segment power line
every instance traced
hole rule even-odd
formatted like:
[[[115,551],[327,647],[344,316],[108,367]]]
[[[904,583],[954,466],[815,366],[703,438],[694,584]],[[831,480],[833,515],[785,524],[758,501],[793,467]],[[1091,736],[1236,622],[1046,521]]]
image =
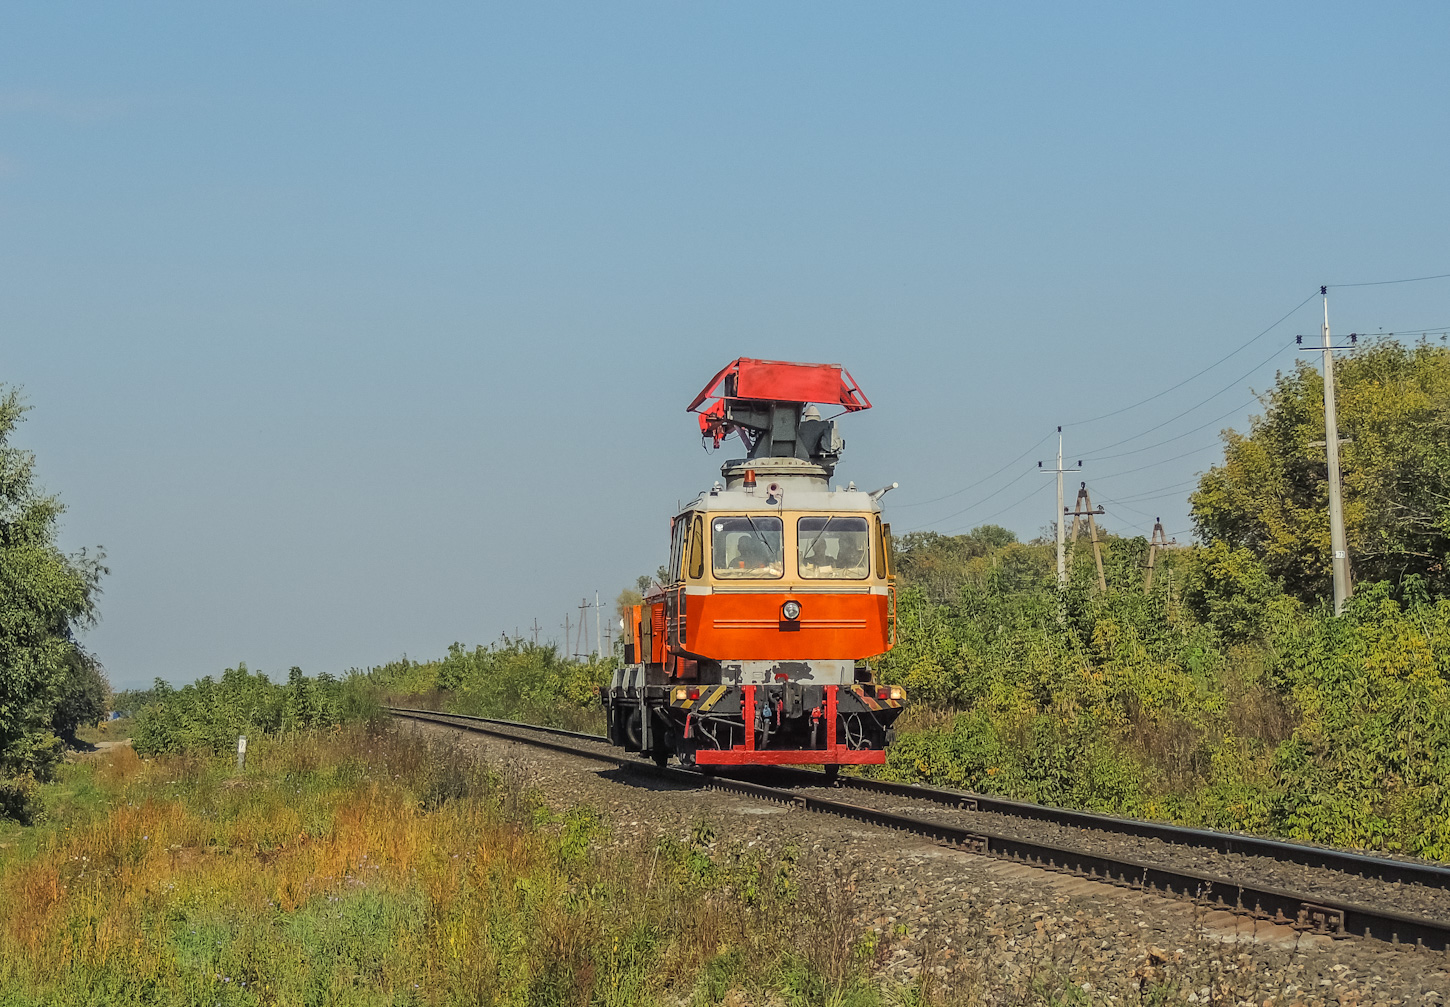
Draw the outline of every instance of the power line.
[[[1141,471],[1186,458],[1208,449],[1218,447],[1218,443],[1210,443],[1191,450],[1182,454],[1135,468],[1097,477],[1098,482]]]
[[[1450,278],[1450,273],[1444,274],[1378,281],[1370,281],[1351,283],[1339,283],[1326,285],[1333,288],[1357,287],[1379,285],[1387,285]]]
[[[907,530],[912,531],[921,530],[929,524],[943,522],[959,516],[970,511],[1001,493],[1030,474],[1038,470],[1028,469],[990,494],[959,510],[936,520]]]
[[[1087,456],[1086,460],[1092,461],[1116,458],[1140,453],[1160,447],[1198,432],[1242,411],[1259,400],[1255,397],[1212,419],[1199,426],[1174,436],[1150,445],[1110,455]]]
[[[1171,498],[1183,498],[1186,491],[1198,483],[1198,479],[1193,479],[1184,483],[1181,488],[1175,491],[1156,494],[1131,495],[1123,499],[1133,503],[1148,502]]]
[[[1069,424],[1071,426],[1081,426],[1123,413],[1153,401],[1180,388],[1217,367],[1262,338],[1289,318],[1318,295],[1317,291],[1311,294],[1265,329],[1223,357],[1173,386],[1140,401],[1103,414]]]
[[[896,504],[893,509],[902,509],[930,504],[954,497],[979,486],[1006,471],[1024,458],[1052,436],[1050,432],[1018,456],[1010,461],[994,472],[958,490],[939,497],[913,503]]]
[[[1007,505],[999,511],[971,523],[979,526],[1015,508],[1049,487],[1050,483],[1043,483],[1022,497]],[[955,529],[948,530],[943,534],[953,534],[968,527],[966,524]]]
[[[1171,495],[1169,491],[1186,488],[1199,481],[1195,478],[1176,483],[1128,495],[1122,499],[1132,501],[1160,498],[1156,495]]]
[[[1153,518],[1154,516],[1129,505],[1125,504],[1121,501],[1103,497],[1099,497],[1103,502],[1112,504],[1116,507],[1122,507],[1145,518]],[[1131,525],[1134,527],[1142,527],[1138,525]]]
[[[1367,339],[1375,337],[1392,337],[1398,335],[1421,335],[1437,333],[1450,333],[1450,325],[1438,325],[1433,327],[1417,329],[1397,329],[1389,332],[1383,331],[1357,333]],[[1296,335],[1296,339],[1303,338],[1319,338],[1319,333]]]
[[[1139,433],[1093,450],[1102,451],[1127,443],[1170,424],[1185,416],[1242,383],[1284,351],[1296,347],[1293,342],[1277,349],[1261,362],[1230,383],[1211,395],[1185,410]],[[1084,458],[1088,457],[1092,452],[1086,452]]]

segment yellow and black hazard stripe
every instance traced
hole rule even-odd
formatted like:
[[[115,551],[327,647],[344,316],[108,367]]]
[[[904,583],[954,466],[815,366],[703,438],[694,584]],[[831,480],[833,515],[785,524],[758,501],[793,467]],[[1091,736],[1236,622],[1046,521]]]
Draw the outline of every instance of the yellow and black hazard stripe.
[[[686,710],[693,710],[697,713],[706,713],[725,695],[729,687],[725,684],[712,687],[705,687],[696,699],[681,699],[673,701],[671,705]]]
[[[719,685],[709,692],[709,696],[702,694],[701,701],[697,711],[699,713],[704,713],[709,711],[725,694],[728,690],[729,686],[725,685]]]
[[[867,695],[864,686],[856,685],[851,687],[851,692],[858,697],[869,710],[876,711],[900,708],[902,705],[901,701],[884,698],[880,699]]]

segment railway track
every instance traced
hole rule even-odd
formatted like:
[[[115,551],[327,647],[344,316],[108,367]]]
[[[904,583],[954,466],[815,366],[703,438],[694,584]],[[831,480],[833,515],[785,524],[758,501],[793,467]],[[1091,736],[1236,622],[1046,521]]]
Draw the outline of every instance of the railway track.
[[[771,775],[792,785],[786,788],[674,766],[662,769],[610,746],[599,736],[502,720],[390,707],[395,716],[444,724],[607,763],[632,771],[697,787],[717,789],[917,835],[963,851],[1189,900],[1196,904],[1336,938],[1358,937],[1441,950],[1450,949],[1450,920],[1433,915],[1450,916],[1450,869],[1276,840],[1120,818],[946,790],[845,776],[829,789],[821,773],[783,769]],[[840,791],[859,793],[862,804],[840,800]]]

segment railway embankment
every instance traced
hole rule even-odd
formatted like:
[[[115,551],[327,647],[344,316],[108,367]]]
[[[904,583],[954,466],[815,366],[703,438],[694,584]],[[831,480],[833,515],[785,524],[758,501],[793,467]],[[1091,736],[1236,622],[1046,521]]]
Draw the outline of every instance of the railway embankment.
[[[945,848],[927,839],[858,822],[845,822],[725,791],[705,790],[501,738],[472,734],[462,743],[483,760],[512,765],[558,813],[580,802],[598,810],[612,844],[637,842],[641,836],[662,835],[700,847],[703,855],[720,858],[754,850],[807,867],[816,900],[832,900],[871,950],[877,981],[911,983],[925,975],[948,988],[995,1002],[1036,1002],[1069,994],[1090,1002],[1136,1002],[1147,996],[1182,1002],[1305,1004],[1444,1003],[1450,986],[1450,961],[1443,952],[1323,936],[1155,894]],[[459,733],[447,726],[424,723],[418,730],[441,737]]]

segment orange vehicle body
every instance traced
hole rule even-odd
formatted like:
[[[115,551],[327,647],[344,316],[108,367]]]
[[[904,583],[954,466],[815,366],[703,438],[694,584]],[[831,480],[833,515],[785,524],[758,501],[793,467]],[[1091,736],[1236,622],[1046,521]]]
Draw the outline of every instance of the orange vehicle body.
[[[717,444],[739,432],[751,455],[722,465],[722,482],[701,493],[672,518],[670,556],[652,590],[622,618],[624,661],[602,693],[610,741],[662,761],[671,757],[702,766],[789,764],[848,765],[881,764],[906,698],[902,687],[879,682],[868,661],[889,651],[895,642],[895,596],[888,530],[879,499],[892,485],[870,493],[829,483],[843,444],[833,423],[803,403],[821,401],[852,412],[870,405],[848,374],[837,365],[807,365],[741,359],[721,371],[689,407],[701,413],[701,432]]]

